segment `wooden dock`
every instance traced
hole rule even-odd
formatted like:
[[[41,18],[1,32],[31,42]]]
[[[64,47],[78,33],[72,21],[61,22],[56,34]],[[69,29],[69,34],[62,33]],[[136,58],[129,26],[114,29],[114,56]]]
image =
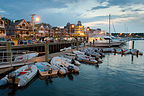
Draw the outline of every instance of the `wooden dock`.
[[[11,49],[14,50],[26,50],[40,52],[44,52],[45,50],[45,43],[37,43],[33,44],[21,45],[12,46]],[[60,50],[61,49],[65,47],[68,47],[72,45],[70,44],[75,44],[75,42],[50,42],[48,43],[49,47],[49,52],[51,53],[55,52],[59,52]],[[6,46],[0,46],[0,51],[6,51]]]

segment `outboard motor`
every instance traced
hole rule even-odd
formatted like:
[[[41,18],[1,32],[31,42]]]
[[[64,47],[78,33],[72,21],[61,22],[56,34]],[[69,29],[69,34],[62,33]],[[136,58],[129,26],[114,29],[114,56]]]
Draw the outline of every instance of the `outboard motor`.
[[[73,58],[71,61],[71,64],[75,64],[75,60]]]
[[[71,72],[73,71],[73,67],[72,66],[68,66],[68,71]]]

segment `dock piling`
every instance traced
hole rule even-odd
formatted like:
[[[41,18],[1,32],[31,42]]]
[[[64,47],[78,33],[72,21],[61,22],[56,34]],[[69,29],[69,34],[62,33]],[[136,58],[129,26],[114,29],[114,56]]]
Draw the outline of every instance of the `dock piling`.
[[[132,42],[132,49],[134,49],[134,39]]]
[[[92,42],[90,42],[90,47],[92,47]]]
[[[12,49],[11,51],[12,48],[11,43],[7,42],[6,44],[7,56],[7,63],[8,61],[11,65],[12,67]]]
[[[45,61],[48,62],[49,62],[48,58],[49,52],[49,43],[50,42],[46,41],[45,48]]]
[[[95,40],[93,40],[93,45],[94,47]]]
[[[76,46],[76,50],[79,50],[79,43],[77,39]]]

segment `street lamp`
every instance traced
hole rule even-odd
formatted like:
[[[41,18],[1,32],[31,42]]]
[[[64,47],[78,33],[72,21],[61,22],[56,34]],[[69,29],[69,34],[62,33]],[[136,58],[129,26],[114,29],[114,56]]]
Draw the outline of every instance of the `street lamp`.
[[[34,28],[35,21],[38,22],[40,21],[40,19],[37,15],[37,18],[36,16],[34,21],[34,15],[35,17],[36,15],[36,14],[32,14],[32,25],[33,37],[33,41],[35,39],[35,35]]]
[[[35,17],[35,21],[38,22],[40,21],[40,19],[37,15],[37,17]]]

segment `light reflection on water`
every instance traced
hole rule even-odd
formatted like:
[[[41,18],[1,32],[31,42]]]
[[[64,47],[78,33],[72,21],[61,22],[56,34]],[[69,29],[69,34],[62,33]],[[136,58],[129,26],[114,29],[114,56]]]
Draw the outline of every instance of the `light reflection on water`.
[[[129,95],[136,96],[144,96],[144,91],[143,93],[144,87],[144,65],[143,60],[144,62],[144,56],[140,56],[138,57],[130,55],[121,56],[120,54],[118,54],[114,55],[113,53],[111,54],[106,54],[106,55],[103,59],[103,63],[98,66],[100,67],[98,67],[94,65],[82,64],[80,67],[80,71],[79,75],[70,74],[63,77],[52,78],[52,79],[38,77],[38,76],[34,78],[32,82],[27,86],[25,88],[19,89],[15,88],[15,87],[11,89],[7,87],[5,88],[1,88],[0,91],[0,96],[131,96]],[[136,48],[143,51],[144,45],[143,46],[144,41],[135,41],[135,48]],[[124,48],[129,48],[129,43],[126,44],[128,45]]]

